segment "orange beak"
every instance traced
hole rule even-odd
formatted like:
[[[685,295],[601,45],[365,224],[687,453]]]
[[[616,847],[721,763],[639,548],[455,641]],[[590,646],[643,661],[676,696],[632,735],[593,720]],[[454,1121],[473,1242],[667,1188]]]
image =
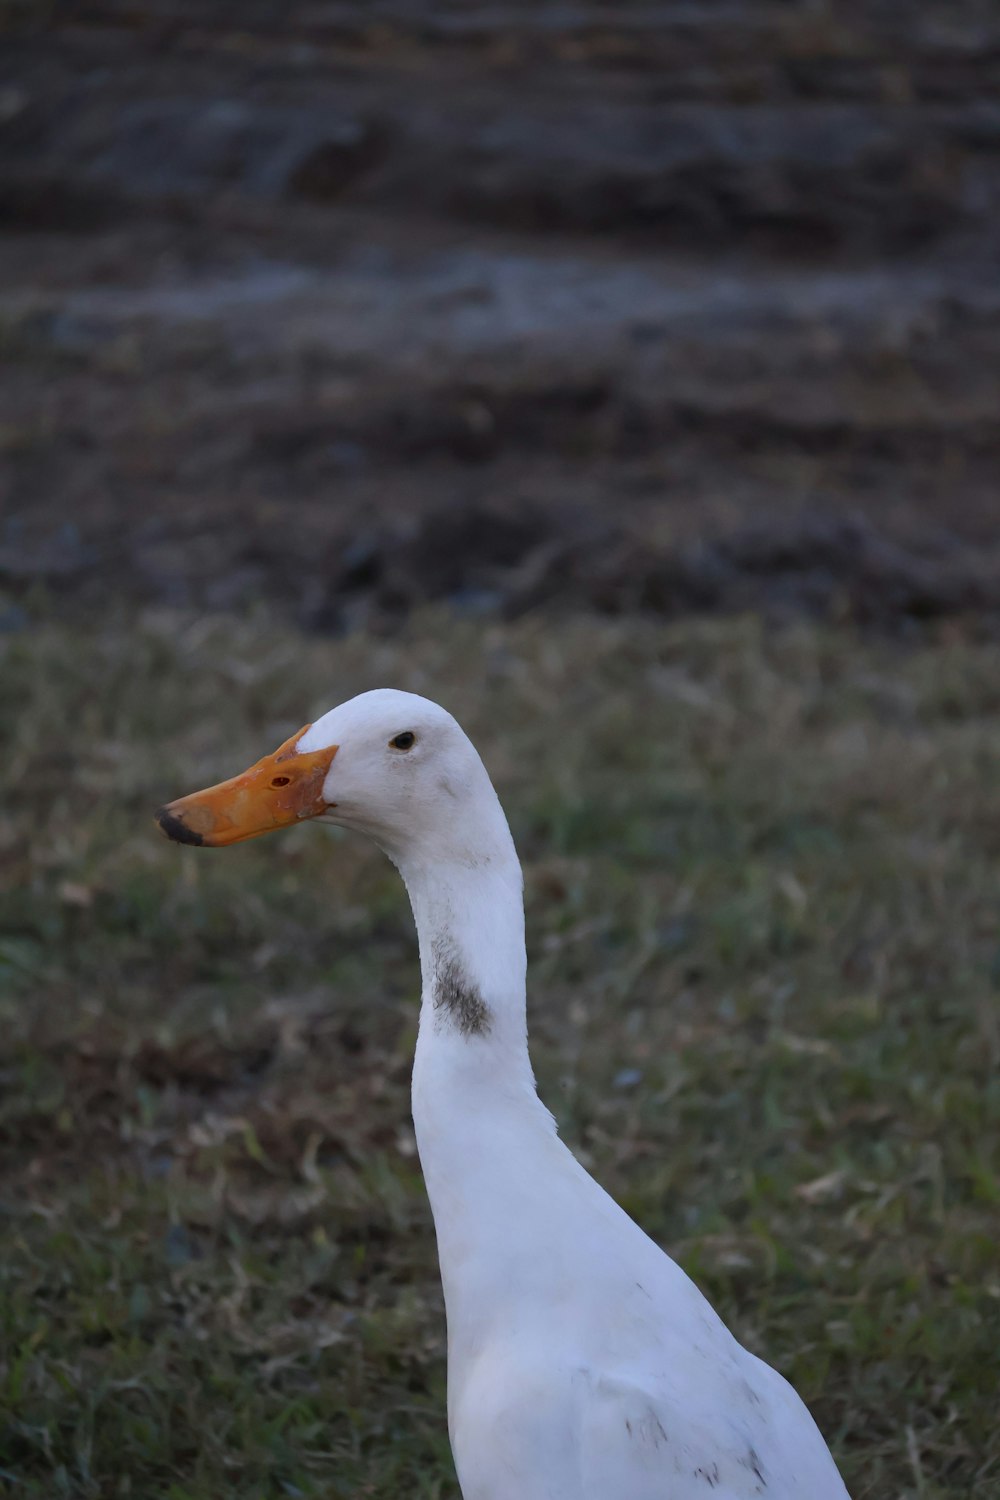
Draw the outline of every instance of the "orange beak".
[[[307,724],[275,751],[238,776],[165,805],[156,813],[156,821],[165,835],[181,843],[219,847],[245,840],[323,813],[329,807],[322,795],[323,784],[338,747],[333,745],[313,752],[299,753],[295,746],[311,726]]]

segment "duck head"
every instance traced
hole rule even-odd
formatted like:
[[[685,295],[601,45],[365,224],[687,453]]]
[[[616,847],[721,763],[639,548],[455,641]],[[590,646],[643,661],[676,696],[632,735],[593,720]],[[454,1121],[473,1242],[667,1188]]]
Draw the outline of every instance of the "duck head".
[[[388,689],[369,691],[329,711],[236,777],[165,804],[155,816],[162,832],[177,842],[210,847],[226,846],[310,819],[328,820],[369,834],[395,861],[418,845],[423,856],[461,860],[483,850],[483,837],[498,818],[507,829],[494,791],[477,752],[454,718],[436,703],[414,694]]]

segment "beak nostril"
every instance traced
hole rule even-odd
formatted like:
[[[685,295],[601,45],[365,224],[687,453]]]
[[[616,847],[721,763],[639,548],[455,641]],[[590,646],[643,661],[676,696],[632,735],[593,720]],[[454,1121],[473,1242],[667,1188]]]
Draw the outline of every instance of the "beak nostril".
[[[271,784],[272,788],[279,788],[289,785],[292,778],[288,776],[277,776],[272,779]]]

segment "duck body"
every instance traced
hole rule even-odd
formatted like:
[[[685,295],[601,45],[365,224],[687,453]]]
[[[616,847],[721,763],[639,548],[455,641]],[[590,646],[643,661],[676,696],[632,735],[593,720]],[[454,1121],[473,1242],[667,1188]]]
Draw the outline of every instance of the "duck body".
[[[317,815],[365,833],[380,845],[400,871],[411,899],[420,950],[423,995],[413,1077],[413,1119],[436,1230],[448,1326],[448,1421],[463,1500],[847,1500],[847,1492],[810,1413],[786,1380],[739,1344],[692,1281],[591,1178],[558,1137],[553,1119],[537,1096],[527,1048],[522,876],[507,822],[480,757],[454,719],[439,706],[412,694],[380,689],[336,707],[241,777],[161,808],[160,827],[180,842],[221,845]]]
[[[449,1431],[464,1500],[740,1500],[846,1500],[846,1491],[812,1417],[790,1385],[775,1371],[741,1347],[692,1281],[589,1176],[557,1136],[550,1117],[527,1087],[501,1091],[459,1065],[453,1092],[424,1094],[426,1059],[418,1055],[413,1089],[417,1137],[435,1216],[447,1314]]]
[[[711,1494],[725,1500],[774,1495],[779,1500],[843,1500],[846,1492],[811,1416],[783,1378],[740,1346],[693,1283],[595,1184],[556,1140],[533,1143],[538,1175],[528,1182],[508,1179],[481,1222],[486,1230],[507,1229],[486,1275],[446,1252],[442,1257],[449,1330],[449,1429],[464,1500],[690,1500]]]

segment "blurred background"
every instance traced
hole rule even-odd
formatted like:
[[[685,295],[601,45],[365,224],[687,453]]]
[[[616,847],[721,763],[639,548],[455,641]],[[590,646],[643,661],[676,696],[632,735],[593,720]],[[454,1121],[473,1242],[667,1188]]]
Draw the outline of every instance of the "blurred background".
[[[375,851],[314,828],[213,855],[166,845],[149,822],[160,801],[240,770],[339,699],[387,683],[439,697],[464,722],[494,775],[526,866],[533,1048],[542,1092],[581,1159],[702,1285],[741,1338],[788,1374],[814,1409],[857,1500],[992,1500],[1000,1471],[998,1433],[1000,726],[1000,14],[992,2],[467,0],[0,0],[0,1313],[0,1496],[208,1500],[457,1494],[445,1433],[443,1307],[407,1100],[419,979],[410,916],[396,876]]]
[[[0,578],[15,591],[41,580],[61,598],[131,597],[231,609],[266,597],[309,629],[332,630],[443,598],[464,612],[569,602],[608,611],[803,610],[885,621],[996,612],[1000,169],[997,17],[991,4],[765,3],[493,4],[374,0],[363,3],[15,3],[6,5],[0,105],[0,311],[3,353]]]

